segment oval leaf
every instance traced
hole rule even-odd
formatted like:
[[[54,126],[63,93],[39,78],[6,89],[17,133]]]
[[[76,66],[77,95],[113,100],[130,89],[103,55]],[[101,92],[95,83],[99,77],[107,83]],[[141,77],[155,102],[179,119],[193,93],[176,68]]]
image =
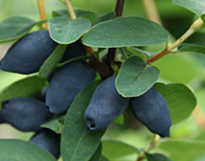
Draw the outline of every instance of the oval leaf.
[[[120,158],[135,154],[136,156],[133,158],[137,158],[138,151],[139,150],[134,147],[128,144],[124,143],[120,141],[114,140],[106,140],[102,141],[102,154],[110,160],[112,161],[116,161],[120,160]]]
[[[204,14],[205,14],[205,9],[204,11],[205,5],[205,1],[203,0],[173,0],[173,3],[177,5],[181,6],[193,12],[199,16],[199,17]]]
[[[60,134],[62,131],[62,130],[64,123],[64,115],[62,116],[54,116],[54,117],[43,124],[42,123],[41,127],[50,129],[51,130],[55,132]]]
[[[205,148],[205,143],[200,141],[182,140],[173,139],[169,139],[169,140],[162,141],[159,146],[160,149],[164,151],[168,154],[169,154],[169,158],[174,161],[194,161],[195,159],[200,157],[205,154],[204,150]]]
[[[65,122],[62,133],[61,142],[61,153],[63,160],[76,161],[86,161],[90,159],[98,147],[100,143],[100,140],[105,131],[106,130],[96,131],[91,131],[87,126],[84,120],[84,113],[89,103],[93,93],[95,89],[100,83],[102,81],[95,81],[86,87],[81,93],[76,96],[67,113],[65,118]]]
[[[11,41],[18,39],[19,39],[25,35],[30,31],[32,27],[41,22],[34,22],[33,20],[23,17],[18,16],[14,16],[14,17],[7,18],[0,22],[0,43]]]
[[[52,72],[55,67],[57,63],[59,63],[65,51],[67,46],[63,45],[58,45],[51,55],[48,57],[41,67],[39,71],[39,76],[43,78],[47,78],[51,72]]]
[[[35,96],[40,93],[42,88],[46,85],[46,80],[41,78],[37,76],[31,76],[17,81],[13,83],[1,91],[0,92],[0,102],[3,102],[1,101],[6,100],[17,97],[34,96]],[[1,103],[0,106],[1,108]]]
[[[170,159],[165,156],[161,154],[156,154],[158,153],[153,154],[145,153],[146,157],[148,161],[172,161]]]
[[[185,44],[181,44],[178,49],[179,52],[188,52],[200,54],[205,54],[205,47],[201,45],[194,44],[184,43]]]
[[[77,41],[85,32],[91,25],[89,20],[84,18],[80,18],[73,20],[71,18],[63,16],[64,17],[55,17],[51,19],[47,22],[49,22],[50,29],[49,30],[51,38],[55,41],[60,44],[70,44],[73,42]]]
[[[42,148],[38,146],[31,142],[19,140],[11,139],[3,139],[1,140],[0,141],[0,160],[3,161],[57,161],[51,154]]]
[[[99,23],[110,20],[115,18],[116,16],[115,12],[110,12],[105,14],[104,14],[100,16],[92,21],[92,26],[93,26]]]
[[[158,83],[153,86],[161,93],[161,94],[166,100],[169,108],[170,110],[170,116],[172,121],[172,125],[180,122],[186,119],[190,116],[196,105],[196,98],[190,89],[186,86],[182,84],[176,83],[174,83],[166,85],[162,83]]]
[[[92,20],[96,18],[96,14],[93,12],[79,9],[75,8],[74,7],[74,11],[76,15],[76,17],[80,18],[78,17],[86,18],[90,20]],[[70,17],[70,15],[67,9],[62,9],[60,10],[54,10],[52,13],[53,17],[60,16],[66,16]]]
[[[132,56],[126,60],[122,66],[116,79],[116,88],[119,93],[120,94],[124,97],[136,97],[143,94],[144,93],[150,88],[153,86],[153,85],[157,80],[160,73],[160,71],[155,67],[148,65],[144,60],[137,56]]]
[[[88,46],[107,48],[114,47],[139,46],[142,46],[158,44],[165,42],[168,38],[166,31],[159,25],[156,23],[143,18],[137,17],[120,17],[115,19],[100,23],[92,28],[84,35],[83,39],[83,43]]]

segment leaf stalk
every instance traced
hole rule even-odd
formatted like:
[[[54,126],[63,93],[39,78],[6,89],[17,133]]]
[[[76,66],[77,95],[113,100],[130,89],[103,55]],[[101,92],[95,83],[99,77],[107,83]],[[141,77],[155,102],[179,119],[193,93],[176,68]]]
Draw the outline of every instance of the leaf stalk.
[[[47,20],[45,9],[44,5],[44,1],[42,0],[38,0],[38,6],[41,19],[42,20]],[[47,21],[44,25],[44,28],[48,30],[49,26],[48,28],[48,24]]]

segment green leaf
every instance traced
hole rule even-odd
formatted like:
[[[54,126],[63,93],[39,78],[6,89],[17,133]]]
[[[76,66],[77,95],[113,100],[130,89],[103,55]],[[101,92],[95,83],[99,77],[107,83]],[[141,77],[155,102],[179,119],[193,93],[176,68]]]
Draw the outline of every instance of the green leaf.
[[[154,86],[161,94],[166,100],[169,108],[170,110],[170,114],[172,122],[172,124],[175,124],[180,122],[186,119],[190,116],[196,105],[197,104],[196,99],[196,98],[193,93],[188,87],[183,84],[175,83],[168,84],[166,85],[162,83],[156,83]]]
[[[157,80],[160,73],[160,71],[155,67],[153,67],[147,64],[144,60],[139,57],[135,56],[132,56],[126,60],[122,66],[116,79],[116,88],[119,93],[120,94],[124,97],[136,97],[143,94],[144,93],[150,88],[153,86],[153,85]]]
[[[180,45],[178,49],[179,52],[188,52],[200,54],[205,54],[205,47],[204,46],[195,44],[184,43]]]
[[[120,159],[120,158],[124,157],[135,154],[137,158],[138,151],[139,150],[134,147],[128,144],[124,143],[120,141],[114,140],[103,140],[102,143],[102,152],[103,156],[107,157],[109,160],[114,161],[119,161]]]
[[[99,17],[92,21],[92,26],[93,26],[101,22],[107,21],[115,18],[116,16],[115,12],[110,12],[108,13],[107,13],[103,15],[99,16]]]
[[[94,26],[84,35],[82,40],[85,45],[89,46],[106,48],[115,47],[137,46],[142,46],[158,44],[165,42],[168,38],[167,32],[159,25],[158,24],[143,18],[137,17],[119,17],[112,20],[106,21]]]
[[[77,17],[79,18],[80,17],[89,19],[91,21],[96,18],[96,14],[94,12],[90,11],[83,10],[75,8],[74,9],[76,16]],[[70,17],[70,15],[67,9],[62,9],[60,10],[54,10],[52,13],[53,17],[60,16],[66,16]]]
[[[7,18],[0,22],[0,43],[12,41],[19,39],[25,35],[31,30],[33,26],[37,25],[39,23],[43,23],[41,22],[34,22],[33,20],[23,17],[18,16],[14,16],[14,17]]]
[[[164,155],[156,153],[154,154],[145,153],[146,157],[148,161],[172,161]]]
[[[159,146],[159,148],[168,154],[170,159],[174,161],[194,161],[196,158],[200,157],[205,154],[204,150],[205,148],[205,143],[200,141],[183,140],[175,139],[171,139],[167,140],[166,138],[166,140],[161,142]]]
[[[64,17],[55,17],[51,19],[47,22],[49,22],[50,29],[49,30],[51,38],[55,41],[60,44],[70,44],[78,40],[86,31],[91,25],[89,20],[84,18],[80,18],[73,20],[71,18],[63,16]]]
[[[3,161],[57,161],[50,153],[42,148],[31,142],[19,140],[11,139],[1,139],[0,142],[0,160]]]
[[[41,127],[50,129],[51,130],[55,132],[60,134],[62,131],[62,130],[64,123],[64,115],[62,116],[54,116],[54,117],[43,124],[42,123]]]
[[[109,161],[106,157],[102,156],[101,157],[99,161]]]
[[[199,63],[195,58],[194,56],[189,53],[184,53],[180,52],[180,54],[169,54],[164,57],[153,63],[153,66],[155,66],[160,69],[160,78],[169,82],[174,82],[187,84],[197,79],[204,79],[205,77],[205,73],[203,69],[199,67]]]
[[[102,148],[102,144],[100,144],[97,149],[93,155],[89,160],[90,161],[99,161],[101,157]]]
[[[205,5],[205,1],[203,0],[173,0],[173,3],[177,5],[181,6],[193,12],[199,16],[199,17],[204,14],[205,14],[205,9],[204,11]]]
[[[129,49],[127,50],[133,53],[137,56],[138,56],[145,60],[152,57],[158,53],[154,52],[148,52],[144,50],[134,47],[130,47],[126,49]]]
[[[57,63],[59,63],[65,51],[67,46],[63,45],[58,45],[51,55],[48,57],[41,67],[39,71],[39,76],[43,78],[47,78],[51,72],[52,72],[55,67]]]
[[[81,93],[76,96],[67,113],[65,118],[65,122],[62,133],[61,142],[61,153],[63,160],[76,161],[85,161],[89,160],[94,153],[98,147],[100,143],[100,140],[105,131],[106,130],[96,131],[91,131],[87,126],[84,120],[84,113],[89,103],[93,93],[95,89],[100,83],[102,81],[95,81],[87,86]]]
[[[8,86],[1,91],[0,92],[0,102],[4,101],[2,100],[7,100],[13,98],[18,97],[35,96],[40,93],[42,88],[46,85],[46,80],[41,78],[37,76],[31,76],[17,81]],[[1,108],[1,103],[0,106]]]

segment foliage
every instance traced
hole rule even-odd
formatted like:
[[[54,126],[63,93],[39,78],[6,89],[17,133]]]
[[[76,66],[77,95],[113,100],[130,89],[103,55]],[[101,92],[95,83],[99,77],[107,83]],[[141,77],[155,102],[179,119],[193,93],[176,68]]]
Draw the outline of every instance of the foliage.
[[[150,20],[143,15],[153,8],[157,9],[154,5],[143,3],[145,7],[136,12],[139,16],[127,14],[126,5],[131,9],[134,3],[140,4],[140,2],[124,2],[124,0],[116,0],[116,10],[100,14],[96,12],[84,9],[73,8],[70,0],[60,0],[68,9],[62,9],[53,8],[52,17],[47,19],[43,18],[37,21],[23,16],[14,16],[3,19],[0,23],[0,50],[6,50],[1,45],[11,49],[26,35],[36,30],[49,29],[49,40],[58,44],[41,66],[39,66],[39,71],[35,73],[28,73],[25,78],[13,82],[0,91],[0,107],[7,108],[5,100],[21,97],[31,97],[46,103],[53,117],[39,126],[61,135],[60,148],[61,154],[59,160],[68,161],[129,161],[133,160],[141,161],[145,160],[150,161],[199,161],[205,157],[204,130],[204,99],[198,99],[204,97],[205,68],[204,64],[205,58],[204,31],[205,11],[204,13],[205,0],[184,0],[156,1],[159,13],[163,12],[161,21],[165,24],[160,26],[160,21],[154,22],[151,14]],[[141,98],[153,87],[157,90],[160,96],[156,98],[150,94],[144,100],[143,105],[150,106],[141,109],[139,118],[149,124],[149,118],[157,118],[156,111],[159,105],[157,102],[167,102],[168,108],[164,115],[160,109],[162,120],[152,124],[162,131],[168,128],[171,132],[170,137],[162,138],[159,133],[153,134],[136,120],[133,121],[130,109],[114,112],[113,119],[117,119],[106,128],[99,130],[93,130],[96,124],[94,119],[89,118],[90,126],[88,127],[86,123],[84,114],[90,103],[97,104],[103,100],[99,106],[101,112],[97,113],[92,109],[96,118],[102,117],[106,122],[108,118],[101,113],[109,112],[105,109],[120,106],[118,99],[125,99],[129,101],[134,97]],[[0,158],[5,161],[20,160],[29,160],[34,161],[47,160],[51,161],[57,160],[44,149],[28,141],[9,139],[0,139]],[[48,105],[47,90],[42,90],[50,84],[61,91],[55,90],[55,97],[50,101],[60,100],[66,109],[57,114],[51,111]],[[98,75],[91,82],[85,83],[89,74],[85,72],[74,76],[80,68],[76,65],[72,69],[60,70],[77,61],[81,63],[83,69],[94,68]],[[106,89],[94,96],[95,92],[102,86],[102,82],[113,75],[117,76],[114,84],[105,87]],[[185,24],[176,25],[175,18],[180,18],[180,15],[193,15],[185,20],[193,23],[190,27]],[[143,142],[143,147],[133,140],[129,141],[126,131],[130,132]],[[188,29],[180,38],[176,40],[175,26],[179,32]],[[158,124],[164,125],[165,119],[172,121],[171,127],[158,126]],[[81,49],[74,45],[78,41],[87,55],[81,53]],[[65,53],[71,54],[75,52],[75,55],[65,59]],[[72,92],[71,86],[77,86],[79,91]],[[63,76],[59,79],[55,78],[59,70]],[[8,47],[5,43],[15,41],[14,45]],[[72,98],[69,105],[65,104],[67,97]],[[62,92],[65,88],[66,94],[60,99]],[[1,119],[5,122],[4,115],[0,112]],[[194,32],[198,36],[196,39],[191,36]],[[30,45],[37,49],[39,47],[31,43],[26,46]],[[146,143],[147,138],[151,139],[150,144]],[[121,17],[124,6],[126,12]],[[52,84],[52,78],[58,81]],[[34,60],[30,62],[35,64],[38,60]],[[26,60],[22,58],[21,63],[23,64]],[[109,7],[114,2],[108,2]],[[136,106],[141,106],[141,100]],[[153,108],[153,110],[146,111],[146,109]],[[85,2],[81,1],[82,8]],[[112,106],[107,108],[107,103]],[[118,139],[125,136],[126,139]],[[82,83],[86,84],[81,88]],[[45,8],[40,8],[41,12]],[[173,7],[177,8],[176,12]],[[0,72],[0,76],[4,75]],[[120,133],[116,133],[119,129]]]

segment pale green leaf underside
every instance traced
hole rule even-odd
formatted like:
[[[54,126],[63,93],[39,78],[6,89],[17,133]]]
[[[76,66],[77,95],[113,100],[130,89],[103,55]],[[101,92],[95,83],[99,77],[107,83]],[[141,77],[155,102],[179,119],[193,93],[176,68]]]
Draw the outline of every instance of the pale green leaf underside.
[[[175,139],[168,139],[164,141],[163,141],[159,144],[159,148],[168,154],[170,159],[174,161],[193,161],[197,158],[202,157],[200,156],[205,155],[204,148],[205,150],[205,143],[200,141],[185,140]]]
[[[14,16],[14,17],[7,18],[0,22],[0,43],[11,41],[19,39],[25,35],[30,31],[32,27],[41,22],[34,22],[33,20],[23,17],[18,16]]]
[[[1,91],[0,92],[0,102],[3,102],[1,101],[6,100],[17,97],[35,96],[40,93],[42,88],[46,85],[46,80],[41,78],[37,76],[29,76],[31,77],[24,78],[13,83],[5,88]],[[1,108],[1,103],[0,106]]]
[[[0,142],[0,160],[3,161],[57,161],[49,152],[33,143],[28,141],[19,140],[11,139],[1,139]]]

